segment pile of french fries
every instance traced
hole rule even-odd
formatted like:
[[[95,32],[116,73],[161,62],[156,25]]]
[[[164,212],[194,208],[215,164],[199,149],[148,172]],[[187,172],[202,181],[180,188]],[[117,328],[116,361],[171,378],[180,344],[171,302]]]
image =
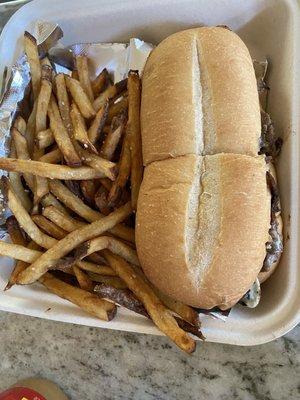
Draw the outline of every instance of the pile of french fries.
[[[195,348],[195,341],[187,332],[202,338],[198,313],[193,308],[171,299],[160,293],[148,282],[141,269],[135,248],[134,214],[143,173],[140,128],[140,107],[141,85],[138,73],[130,70],[127,79],[115,84],[111,83],[108,72],[105,68],[94,80],[90,79],[87,56],[76,56],[76,67],[71,76],[56,74],[47,58],[40,60],[36,40],[25,31],[24,45],[31,72],[31,93],[27,101],[30,109],[29,118],[17,117],[11,131],[11,158],[0,158],[0,168],[9,172],[8,177],[2,178],[2,187],[12,214],[7,221],[7,227],[12,243],[0,242],[0,254],[17,260],[5,290],[16,284],[28,285],[38,281],[55,294],[77,305],[93,316],[109,321],[115,317],[119,305],[149,318],[184,351],[191,353]]]

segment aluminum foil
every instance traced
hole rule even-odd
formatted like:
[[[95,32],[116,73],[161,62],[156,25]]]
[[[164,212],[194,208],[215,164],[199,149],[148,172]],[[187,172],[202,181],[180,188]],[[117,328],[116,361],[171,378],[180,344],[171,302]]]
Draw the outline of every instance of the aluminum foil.
[[[142,71],[147,58],[153,46],[139,39],[135,38],[130,39],[129,43],[99,43],[75,44],[66,49],[59,41],[63,35],[61,28],[56,24],[45,21],[37,21],[30,33],[36,38],[38,45],[41,58],[47,55],[55,68],[56,72],[61,72],[69,74],[74,67],[74,56],[80,54],[86,54],[90,60],[90,73],[92,78],[96,76],[105,66],[108,69],[114,82],[118,82],[127,76],[128,71],[131,69]],[[22,102],[29,88],[30,80],[29,66],[25,54],[22,54],[17,61],[10,69],[6,68],[1,91],[0,108],[0,157],[8,156],[9,152],[9,145],[10,131],[13,121],[22,108]],[[5,210],[4,197],[0,194],[0,223],[2,226],[7,216]],[[5,235],[5,227],[1,227],[0,236]],[[1,176],[7,173],[0,170]]]

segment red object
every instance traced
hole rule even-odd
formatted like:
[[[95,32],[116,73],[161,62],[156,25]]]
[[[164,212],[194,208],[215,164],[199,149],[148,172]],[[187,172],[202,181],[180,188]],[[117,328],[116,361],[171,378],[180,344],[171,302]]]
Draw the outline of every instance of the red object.
[[[17,387],[9,389],[8,390],[2,393],[0,393],[0,400],[47,400],[42,395],[35,391],[24,387]]]

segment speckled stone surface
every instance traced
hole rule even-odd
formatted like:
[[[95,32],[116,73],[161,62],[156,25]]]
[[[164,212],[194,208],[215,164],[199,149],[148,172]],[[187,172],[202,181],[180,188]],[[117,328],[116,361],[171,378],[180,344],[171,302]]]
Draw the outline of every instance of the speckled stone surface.
[[[216,400],[295,400],[300,399],[300,325],[286,336],[271,343],[256,347],[245,348],[209,343],[199,344],[195,355],[188,356],[179,351],[167,338],[112,331],[60,323],[0,312],[0,391],[5,389],[17,380],[32,376],[42,376],[57,382],[72,400],[106,400],[110,399],[165,400]],[[17,8],[6,6],[0,10],[0,31],[6,21]]]
[[[191,356],[183,354],[167,338],[120,332],[79,326],[5,313],[0,313],[0,392],[18,379],[37,375],[55,380],[72,400],[119,400],[123,399],[152,400],[234,400],[295,400],[300,399],[300,326],[284,337],[271,343],[256,347],[246,348],[209,343],[199,344],[196,353]]]

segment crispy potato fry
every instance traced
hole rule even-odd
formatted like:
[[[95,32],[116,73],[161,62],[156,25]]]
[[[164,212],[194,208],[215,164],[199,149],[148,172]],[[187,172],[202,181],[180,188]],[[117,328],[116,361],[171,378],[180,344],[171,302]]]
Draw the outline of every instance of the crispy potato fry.
[[[96,205],[99,210],[103,215],[107,215],[111,212],[111,208],[109,207],[108,206],[108,191],[103,187],[105,186],[101,186],[98,190],[95,196],[95,201]]]
[[[39,149],[44,149],[49,146],[53,144],[55,141],[53,134],[50,128],[45,130],[40,130],[36,135],[36,144]]]
[[[141,85],[138,73],[137,71],[130,71],[128,77],[128,119],[127,128],[129,131],[131,159],[131,198],[133,209],[136,210],[139,191],[143,175],[143,168],[142,147],[140,127],[140,113],[141,91]]]
[[[78,143],[74,142],[75,147],[77,152],[80,156],[84,164],[92,168],[99,173],[101,173],[110,179],[113,180],[116,178],[117,170],[116,164],[110,161],[100,157],[98,155],[91,153],[85,149],[82,148]],[[81,178],[84,179],[86,178]]]
[[[47,289],[59,296],[77,305],[85,311],[90,314],[97,317],[102,320],[109,321],[113,319],[116,314],[117,307],[114,304],[101,299],[96,295],[88,292],[82,289],[74,287],[54,277],[51,274],[47,273],[38,279]]]
[[[93,180],[82,180],[81,182],[80,180],[80,185],[81,191],[87,204],[93,207],[95,203],[95,196],[97,189],[99,185],[97,185],[97,181]]]
[[[5,224],[11,240],[14,244],[25,246],[27,245],[27,241],[17,220],[15,216],[12,216],[8,217]]]
[[[27,122],[26,131],[25,137],[26,137],[28,149],[30,155],[30,159],[31,157],[33,152],[35,140],[35,135],[36,119],[37,105],[37,101],[35,101],[33,107],[33,108]]]
[[[47,112],[50,99],[52,91],[52,81],[51,83],[52,75],[52,68],[48,66],[44,65],[42,68],[42,77],[40,86],[40,90],[37,99],[36,125],[36,133],[47,129]]]
[[[93,282],[87,274],[81,269],[78,266],[74,265],[73,268],[73,270],[79,285],[81,289],[83,289],[89,292],[93,292],[94,284]]]
[[[59,240],[63,238],[67,235],[67,232],[62,229],[51,221],[46,218],[42,215],[33,215],[32,218],[33,222],[45,233],[58,240]]]
[[[24,45],[25,51],[30,68],[31,76],[32,88],[35,100],[37,98],[39,93],[41,80],[41,67],[39,57],[38,49],[36,40],[29,32],[25,31],[24,36]]]
[[[68,133],[70,137],[71,138],[73,134],[73,130],[72,125],[70,114],[70,105],[66,85],[64,74],[60,73],[55,76],[55,82],[57,98],[58,106],[63,124]]]
[[[20,116],[18,116],[15,121],[13,125],[24,137],[26,134],[26,121]]]
[[[90,277],[93,282],[101,283],[112,286],[113,287],[117,289],[126,289],[127,287],[126,283],[119,278],[120,277],[112,276],[102,276],[96,273],[90,272],[88,272],[88,276]]]
[[[63,214],[68,215],[68,213],[64,206],[50,193],[48,193],[41,201],[43,207],[47,207],[52,206],[56,208],[58,210]]]
[[[167,307],[171,310],[175,312],[177,314],[184,320],[192,325],[196,326],[196,327],[200,328],[200,324],[199,315],[196,310],[189,306],[184,304],[184,303],[177,301],[162,293],[157,289],[154,286],[153,289],[157,296],[163,303]]]
[[[84,118],[89,119],[95,116],[95,111],[92,104],[89,99],[87,95],[81,85],[80,82],[70,77],[67,76],[65,77],[66,85],[71,94],[73,99],[77,105],[80,111]]]
[[[11,274],[8,282],[4,290],[8,290],[9,289],[16,284],[17,284],[17,280],[19,273],[26,269],[28,265],[28,263],[24,261],[18,260],[17,260],[14,268]],[[27,245],[26,243],[27,249],[35,250],[39,250],[41,248],[33,241],[32,241]],[[35,260],[37,258],[37,254],[32,258],[31,262]],[[15,255],[14,258],[16,258]],[[1,248],[1,243],[0,246]],[[23,249],[22,252],[23,254]]]
[[[15,128],[13,128],[11,132],[12,137],[15,147],[17,155],[17,158],[21,160],[30,160],[30,155],[28,151],[27,142],[24,136]],[[26,183],[33,193],[34,189],[34,180],[32,175],[27,173],[23,173],[20,171],[16,171],[22,173],[23,176],[26,182]]]
[[[91,143],[95,145],[99,140],[101,135],[102,130],[106,122],[106,119],[108,114],[108,110],[109,104],[107,100],[103,105],[97,112],[95,117],[91,124],[91,125],[88,131],[88,136]]]
[[[63,203],[70,209],[80,216],[85,219],[89,222],[94,222],[104,217],[98,212],[94,210],[89,207],[60,182],[55,180],[49,182],[51,192]],[[110,232],[115,235],[125,240],[130,242],[134,242],[134,232],[133,230],[122,225],[116,225]]]
[[[101,218],[101,219],[90,224],[82,227],[70,233],[63,239],[58,242],[54,245],[24,271],[19,275],[18,279],[19,283],[24,284],[32,283],[38,279],[53,265],[57,264],[60,259],[84,242],[100,235],[109,230],[110,230],[129,216],[131,212],[131,205],[129,203],[115,211],[108,216]]]
[[[142,279],[140,275],[135,272],[135,269],[124,260],[118,256],[114,255],[106,249],[103,253],[110,266],[114,269],[118,276],[126,283],[129,288],[143,304],[154,323],[158,326],[158,328],[174,341],[180,348],[188,353],[192,353],[195,349],[195,341],[187,335],[187,333],[180,328],[170,311],[165,307],[144,279]]]
[[[118,305],[122,306],[128,309],[146,317],[149,318],[149,316],[146,310],[141,301],[136,298],[130,290],[126,289],[118,289],[110,285],[101,283],[101,285],[96,285],[93,290],[101,297],[111,301]]]
[[[106,68],[104,68],[98,76],[93,80],[91,84],[94,96],[96,97],[97,96],[104,90],[109,80],[109,76],[108,72]]]
[[[92,104],[94,100],[94,96],[90,79],[88,67],[88,58],[84,55],[78,55],[80,56],[76,56],[76,64],[80,83]]]
[[[73,70],[71,76],[72,78],[79,81],[79,75],[77,70]]]
[[[119,173],[116,179],[113,183],[108,196],[108,205],[112,207],[116,204],[120,197],[122,192],[122,190],[125,186],[130,175],[131,166],[130,141],[129,135],[127,131],[126,133],[123,142],[121,155],[119,163]]]
[[[9,177],[10,183],[15,193],[16,193],[25,209],[29,212],[32,208],[32,203],[28,193],[25,189],[22,182],[20,174],[13,172],[9,172]],[[13,140],[11,144],[10,156],[12,157],[16,157],[16,151],[14,143],[13,144]]]
[[[28,263],[34,262],[36,260],[40,257],[42,253],[39,251],[37,251],[21,245],[8,243],[1,241],[0,242],[0,254],[1,256],[5,256]]]
[[[57,148],[56,148],[51,151],[43,155],[39,160],[40,161],[44,163],[55,164],[60,163],[63,159],[63,157],[61,151]]]
[[[63,155],[66,161],[69,166],[81,166],[81,160],[75,149],[67,131],[62,121],[58,107],[56,101],[52,95],[48,109],[48,113],[50,121],[50,126],[54,136],[55,140]]]
[[[108,236],[100,236],[82,244],[82,245],[77,248],[74,259],[75,261],[80,260],[93,253],[106,249],[110,250],[113,253],[118,255],[134,265],[139,266],[139,261],[135,250],[130,247],[121,241],[112,237]]]
[[[101,265],[86,261],[79,261],[75,264],[78,266],[83,270],[89,272],[93,272],[99,275],[116,276],[116,274],[114,270],[110,267],[106,265]]]
[[[72,180],[93,179],[97,178],[101,178],[105,176],[103,173],[86,166],[76,168],[72,168],[68,166],[62,165],[50,164],[38,161],[27,160],[8,158],[0,158],[0,168],[8,171],[17,172],[25,174],[30,174],[51,179]]]
[[[96,98],[94,102],[93,101],[93,106],[96,111],[103,107],[107,100],[113,99],[114,98],[125,90],[126,90],[127,84],[127,79],[125,79],[117,83],[112,86],[110,86]]]
[[[124,96],[124,97],[113,104],[111,105],[109,109],[106,124],[111,123],[114,117],[117,116],[123,112],[127,112],[126,111],[128,107],[128,98]]]
[[[113,156],[122,136],[124,131],[125,125],[125,118],[124,114],[119,117],[115,117],[112,122],[112,126],[110,131],[107,135],[101,147],[100,152],[100,156],[106,159],[111,160],[112,160]]]
[[[26,210],[22,205],[22,204],[15,194],[10,186],[9,181],[2,179],[6,187],[8,202],[8,206],[13,213],[19,224],[24,230],[32,240],[33,240],[39,245],[44,248],[48,248],[52,246],[56,243],[56,240],[40,231],[40,230],[35,224],[30,216]]]
[[[81,114],[76,104],[72,102],[71,106],[70,115],[73,127],[73,129],[74,139],[85,145],[83,146],[89,149],[96,154],[98,154],[97,150],[89,138],[88,133],[84,119]]]
[[[100,182],[103,187],[108,191],[110,191],[111,187],[112,187],[112,183],[109,179],[105,178],[101,178],[103,179],[100,179]]]
[[[66,231],[71,232],[85,225],[85,223],[77,220],[73,218],[67,214],[63,212],[62,212],[54,206],[50,204],[50,206],[45,207],[42,212],[44,216]]]

